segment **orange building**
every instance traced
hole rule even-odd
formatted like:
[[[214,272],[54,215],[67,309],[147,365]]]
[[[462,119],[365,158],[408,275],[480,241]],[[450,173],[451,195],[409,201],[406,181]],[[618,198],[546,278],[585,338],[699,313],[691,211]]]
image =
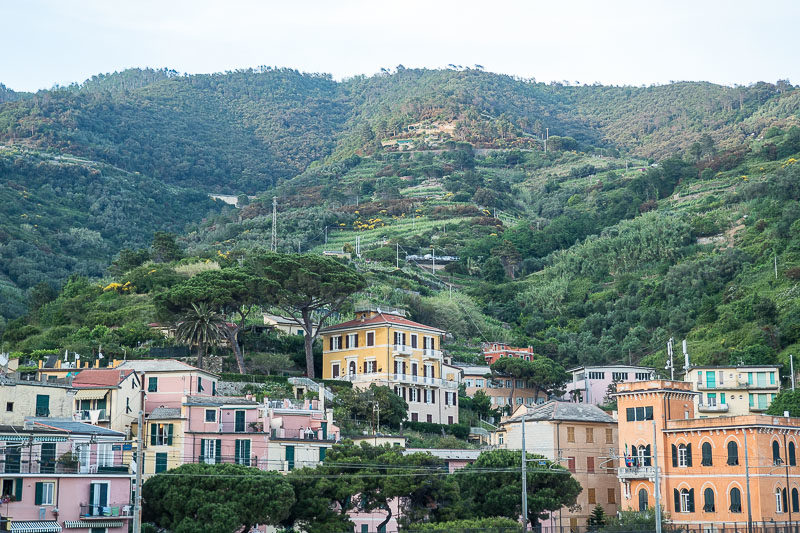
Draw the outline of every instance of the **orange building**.
[[[695,403],[691,383],[662,380],[618,384],[617,395],[619,414],[619,453],[622,461],[618,471],[622,495],[621,510],[653,509],[655,504],[654,489],[655,468],[658,467],[661,503],[673,523],[703,531],[721,531],[723,527],[736,531],[747,531],[748,519],[760,526],[800,525],[800,469],[797,465],[797,447],[800,442],[800,419],[759,415],[748,415],[733,417],[695,418]]]
[[[523,347],[513,347],[503,343],[493,342],[495,343],[483,343],[482,347],[482,351],[486,364],[491,365],[499,359],[505,357],[515,357],[530,361],[534,358],[533,346]]]

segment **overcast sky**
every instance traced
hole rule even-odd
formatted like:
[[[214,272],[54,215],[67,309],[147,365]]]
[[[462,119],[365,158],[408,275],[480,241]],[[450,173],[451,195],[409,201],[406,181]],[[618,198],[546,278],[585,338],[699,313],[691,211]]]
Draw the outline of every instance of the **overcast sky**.
[[[132,0],[128,1],[0,0],[0,82],[15,90],[34,90],[83,81],[92,75],[133,67],[171,68],[183,73],[206,73],[266,65],[332,73],[337,79],[397,66],[439,68],[452,64],[470,66],[480,63],[486,70],[546,81],[639,85],[677,80],[703,80],[732,85],[786,79],[800,84],[799,36],[800,0],[727,0],[544,1],[466,0],[278,1]]]

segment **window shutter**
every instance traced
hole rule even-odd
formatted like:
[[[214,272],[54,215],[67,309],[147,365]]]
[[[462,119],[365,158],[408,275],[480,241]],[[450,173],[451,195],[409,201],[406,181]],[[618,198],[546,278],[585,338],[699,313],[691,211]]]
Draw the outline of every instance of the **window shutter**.
[[[173,437],[174,429],[173,424],[168,424],[167,427],[168,432],[167,437],[167,445],[171,446],[173,443]]]
[[[693,488],[689,490],[688,512],[695,512],[695,508],[694,497],[695,489]]]
[[[151,424],[151,435],[150,444],[155,447],[157,440],[157,424]]]
[[[676,468],[677,468],[678,464],[678,452],[677,448],[675,444],[672,444],[672,466]],[[675,508],[679,509],[679,506]]]
[[[99,484],[100,492],[100,499],[99,501],[101,506],[108,506],[108,489],[109,485],[106,483]],[[165,463],[166,465],[166,460]]]
[[[35,500],[34,504],[37,505],[41,505],[42,503],[43,489],[43,483],[41,482],[36,482],[35,485]]]
[[[652,464],[651,451],[651,446],[646,444],[645,449],[645,466],[651,466]]]
[[[687,465],[688,467],[692,467],[692,452],[691,445],[690,443],[686,445],[686,449]]]
[[[333,337],[332,335],[329,339],[329,349],[332,351],[334,348],[334,342]]]
[[[354,338],[354,347],[357,348],[358,348],[358,334],[356,334]]]
[[[20,478],[15,480],[15,501],[19,502],[22,501],[23,491],[23,479]]]
[[[90,487],[89,504],[91,505],[95,504],[94,503],[95,483],[90,483]]]
[[[681,508],[680,501],[680,494],[678,490],[679,489],[673,489],[674,499],[674,506],[675,512],[680,512]]]
[[[319,450],[319,460],[320,462],[324,462],[326,454],[326,448],[324,447],[320,447]]]
[[[222,462],[222,456],[221,452],[222,440],[220,439],[216,439],[215,454],[215,462],[218,464]]]
[[[236,439],[235,444],[235,452],[234,463],[239,465],[240,461],[240,455],[241,457],[240,450],[242,441]]]

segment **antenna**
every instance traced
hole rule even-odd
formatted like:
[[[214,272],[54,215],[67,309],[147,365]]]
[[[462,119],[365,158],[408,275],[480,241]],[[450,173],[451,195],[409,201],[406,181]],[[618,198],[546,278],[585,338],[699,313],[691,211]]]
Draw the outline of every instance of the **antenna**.
[[[687,341],[685,338],[682,343],[683,355],[684,353],[685,360],[684,369],[687,373],[690,367],[689,354],[687,348]]]
[[[277,196],[273,196],[272,224],[271,239],[271,251],[276,253],[277,249],[277,234],[276,230],[277,218],[276,212],[277,202]]]
[[[665,369],[670,371],[671,380],[674,380],[674,369],[673,350],[673,346],[674,338],[671,337],[668,341],[667,346],[667,351],[669,358],[665,367]]]

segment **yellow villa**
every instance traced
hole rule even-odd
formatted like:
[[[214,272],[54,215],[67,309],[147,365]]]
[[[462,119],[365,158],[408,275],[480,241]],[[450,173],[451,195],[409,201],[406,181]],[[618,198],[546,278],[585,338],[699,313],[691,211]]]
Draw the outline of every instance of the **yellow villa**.
[[[407,402],[409,407],[408,418],[412,421],[452,424],[458,422],[458,401],[459,370],[444,361],[440,346],[445,331],[406,319],[403,311],[395,310],[365,309],[356,311],[356,319],[325,328],[322,333],[323,343],[323,377],[327,379],[339,379],[351,381],[358,388],[366,388],[373,384],[390,387]]]

